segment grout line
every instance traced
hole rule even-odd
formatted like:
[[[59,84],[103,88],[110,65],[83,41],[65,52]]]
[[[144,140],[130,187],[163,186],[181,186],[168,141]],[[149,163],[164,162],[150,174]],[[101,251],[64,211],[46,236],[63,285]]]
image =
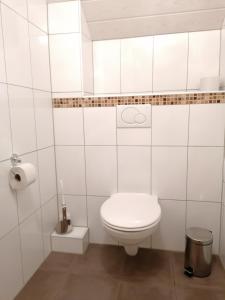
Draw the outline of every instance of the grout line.
[[[153,93],[154,89],[154,70],[155,62],[154,64],[155,54],[155,36],[153,36],[152,39],[152,89],[151,93]],[[146,93],[148,93],[147,91]]]
[[[3,235],[0,238],[0,242],[3,239],[13,231],[18,228],[26,221],[40,210],[48,203],[56,197],[56,195],[53,196],[48,199],[48,200],[43,203],[42,204],[40,200],[40,206],[33,211],[32,213],[27,216],[21,221],[19,221],[19,216],[18,218],[18,222],[13,228],[8,231]],[[17,212],[18,210],[18,205],[17,206]],[[15,195],[16,197],[16,193],[15,191]],[[18,201],[16,198],[17,202],[18,203]]]
[[[150,145],[134,144],[118,144],[119,147],[143,147],[162,148],[220,148],[218,149],[225,148],[222,146],[194,146],[176,145],[154,145],[148,144]],[[79,147],[83,146],[88,147],[108,147],[117,146],[117,144],[107,144],[109,145],[101,144],[57,144],[54,146],[59,147]],[[52,145],[45,148],[42,148],[45,149],[53,146],[55,145]],[[38,149],[38,150],[42,150],[43,149]],[[36,151],[36,150],[32,151],[32,152]]]
[[[11,7],[9,6],[5,3],[1,1],[1,4],[14,13],[19,17],[23,19],[25,21],[29,23],[41,31],[46,34],[48,34],[48,32],[47,32],[43,29],[41,28],[36,24],[32,22],[33,21],[29,19],[28,5],[28,1],[26,0],[26,4],[27,18]]]
[[[82,109],[82,127],[84,143],[83,147],[84,157],[85,176],[85,188],[86,192],[85,196],[86,200],[86,217],[87,227],[89,227],[88,210],[88,198],[87,193],[88,189],[87,184],[87,156],[85,144],[86,143],[85,130],[85,115],[83,107]]]
[[[120,145],[118,145],[118,129],[117,131],[118,127],[117,129],[118,115],[118,111],[117,108],[115,112],[116,114],[116,122],[115,126],[116,136],[116,153],[117,167],[116,165],[117,169],[117,192],[119,192],[119,149]]]
[[[186,200],[185,217],[185,232],[187,229],[187,218],[188,204],[187,199],[188,201],[188,183],[189,167],[189,149],[191,148],[187,147],[187,159],[186,168],[187,166],[186,173]],[[190,133],[190,104],[188,107],[188,126],[187,141],[187,145],[189,145]]]
[[[44,90],[28,86],[18,85],[20,84],[9,83],[7,79],[7,82],[2,82],[3,84],[7,84],[9,86],[17,87],[21,88],[28,89],[36,91],[40,91],[45,93],[49,93],[50,95],[51,91]]]
[[[119,61],[120,75],[120,95],[122,92],[122,39],[119,40],[120,50],[120,56]]]
[[[186,78],[186,91],[188,91],[189,75],[189,63],[190,47],[190,34],[188,31],[188,34],[187,39],[188,37],[187,44],[188,42],[187,49],[187,63]]]
[[[223,192],[224,194],[223,186],[223,182],[224,180],[223,175],[225,170],[224,169],[225,150],[225,129],[224,132],[224,145],[223,158],[222,171],[221,169],[222,173],[222,183],[221,188],[222,186],[221,191],[221,198],[220,215],[219,238],[219,248],[218,250],[220,256],[221,252],[220,254],[221,251],[222,237],[222,224],[224,216],[223,211]]]
[[[151,150],[150,155],[150,186],[151,196],[153,193],[153,170],[152,172],[153,166],[153,153],[152,149],[153,150],[152,146],[153,134],[153,108],[151,104],[151,121],[150,136],[151,134],[150,141],[150,152]],[[151,234],[150,239],[150,248],[154,247],[153,246],[153,237]]]
[[[52,123],[53,129],[52,127],[53,133],[53,138],[54,146],[53,144],[54,158],[54,162],[55,180],[57,206],[57,211],[58,221],[59,219],[59,206],[58,187],[58,175],[57,164],[56,149],[56,145],[55,128],[55,124],[54,111],[53,102],[51,108],[52,114],[51,112],[52,118]],[[51,57],[50,52],[50,48],[49,29],[49,17],[48,10],[49,6],[47,4],[47,21],[48,39],[48,56],[49,72],[50,78],[51,94],[51,98],[53,98],[52,85],[52,74],[51,61],[50,57]],[[51,246],[51,251],[52,249],[52,244]]]
[[[221,28],[220,33],[220,38],[219,53],[219,69],[218,72],[219,70],[218,75],[219,76],[221,80],[222,76],[221,78],[221,66],[222,52],[222,32],[223,28]]]
[[[122,21],[126,20],[126,21],[130,20],[139,19],[154,18],[168,16],[187,15],[202,13],[209,12],[209,13],[217,11],[224,11],[225,9],[225,5],[224,7],[214,8],[202,9],[186,11],[176,12],[158,14],[146,15],[136,16],[128,17],[112,18],[106,19],[90,20],[87,22],[88,24],[99,23],[109,23],[113,21],[115,22]]]
[[[169,201],[184,202],[182,203],[187,202],[191,202],[204,203],[219,204],[222,202],[218,201],[210,201],[194,200],[177,199],[165,198],[159,198],[160,201]],[[109,197],[112,195],[100,195],[92,194],[88,194],[87,193],[87,197],[98,197],[102,198],[100,197],[106,198],[104,197]],[[63,195],[68,196],[81,197],[85,197],[86,195],[86,194],[74,194],[66,193]],[[57,195],[61,195],[60,193]]]
[[[54,145],[52,145],[42,148],[38,148],[34,150],[27,152],[17,154],[21,157],[22,156],[23,156],[34,153],[39,151],[46,150],[46,149],[54,147]],[[2,160],[0,160],[0,163],[7,162],[5,161],[10,161],[10,157],[7,158]]]

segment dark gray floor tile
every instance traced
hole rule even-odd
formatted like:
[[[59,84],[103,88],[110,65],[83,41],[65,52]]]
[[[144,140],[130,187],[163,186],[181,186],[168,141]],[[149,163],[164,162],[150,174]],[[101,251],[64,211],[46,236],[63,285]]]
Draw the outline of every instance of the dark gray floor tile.
[[[179,286],[200,287],[209,287],[214,288],[225,289],[225,272],[218,257],[213,256],[212,272],[210,276],[202,278],[194,277],[190,278],[186,277],[183,273],[184,269],[184,254],[180,253],[173,253],[174,273],[175,284]]]
[[[16,300],[55,300],[63,288],[68,278],[68,274],[60,272],[53,271],[44,271],[38,270],[34,275],[19,294],[15,299]]]
[[[176,294],[177,300],[224,300],[225,298],[225,292],[223,291],[219,291],[212,288],[195,288],[187,287],[185,288],[176,288]]]
[[[95,245],[91,245],[84,256],[78,257],[79,256],[74,257],[71,268],[73,274],[91,274],[106,275],[113,276],[117,277],[121,275],[124,267],[124,263],[126,258],[126,255],[122,247],[109,246]]]
[[[117,298],[119,287],[119,282],[112,279],[108,277],[100,276],[93,276],[75,275],[71,274],[66,284],[60,294],[55,300],[116,300]]]
[[[52,252],[48,257],[43,263],[40,268],[40,270],[51,271],[55,271],[68,272],[70,271],[70,267],[74,258],[74,257],[78,256],[78,255],[63,253],[56,252]]]
[[[137,279],[141,279],[146,281],[150,281],[152,283],[159,283],[167,285],[173,285],[174,280],[173,277],[173,271],[171,259],[171,253],[169,252],[156,250],[146,249],[140,249],[137,255],[133,257],[126,256],[126,259],[124,271],[124,275],[127,280]]]
[[[118,298],[118,300],[171,300],[176,300],[175,293],[175,291],[173,287],[157,284],[152,284],[148,282],[142,283],[144,282],[130,282],[128,283],[122,283],[120,287]]]

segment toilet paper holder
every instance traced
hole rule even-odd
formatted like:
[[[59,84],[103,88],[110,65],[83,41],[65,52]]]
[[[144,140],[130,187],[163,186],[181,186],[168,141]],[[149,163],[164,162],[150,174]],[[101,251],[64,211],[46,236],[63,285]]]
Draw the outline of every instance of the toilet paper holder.
[[[20,162],[21,164],[21,160],[17,154],[12,154],[11,158],[10,159],[13,167],[17,166]]]

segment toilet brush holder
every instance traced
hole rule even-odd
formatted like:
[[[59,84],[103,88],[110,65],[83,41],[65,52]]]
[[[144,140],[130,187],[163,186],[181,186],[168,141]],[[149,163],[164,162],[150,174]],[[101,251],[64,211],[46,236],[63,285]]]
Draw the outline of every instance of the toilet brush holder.
[[[56,226],[55,230],[57,234],[66,234],[72,231],[73,227],[72,228],[71,220],[69,219],[67,219],[67,211],[66,207],[63,207],[62,209],[62,213],[63,217],[61,221],[60,220]]]

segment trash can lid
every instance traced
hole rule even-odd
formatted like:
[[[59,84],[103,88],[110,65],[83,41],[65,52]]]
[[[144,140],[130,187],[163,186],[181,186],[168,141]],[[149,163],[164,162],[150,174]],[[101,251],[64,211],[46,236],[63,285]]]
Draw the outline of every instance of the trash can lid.
[[[186,230],[186,236],[191,239],[194,243],[203,245],[207,245],[212,243],[213,241],[213,236],[211,231],[207,229],[196,227],[192,227]]]

